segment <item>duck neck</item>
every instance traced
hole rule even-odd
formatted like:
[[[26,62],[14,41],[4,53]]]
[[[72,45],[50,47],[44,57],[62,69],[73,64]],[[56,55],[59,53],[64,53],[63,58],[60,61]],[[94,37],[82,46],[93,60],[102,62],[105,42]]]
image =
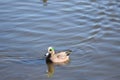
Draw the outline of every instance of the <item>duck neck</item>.
[[[55,50],[53,50],[51,54],[52,57],[55,53]]]

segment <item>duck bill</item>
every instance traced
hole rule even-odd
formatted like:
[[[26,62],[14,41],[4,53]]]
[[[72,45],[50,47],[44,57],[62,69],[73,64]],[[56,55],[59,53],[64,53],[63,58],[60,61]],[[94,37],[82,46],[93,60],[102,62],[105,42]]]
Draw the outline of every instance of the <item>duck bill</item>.
[[[48,56],[49,54],[50,53],[46,53],[45,56]]]

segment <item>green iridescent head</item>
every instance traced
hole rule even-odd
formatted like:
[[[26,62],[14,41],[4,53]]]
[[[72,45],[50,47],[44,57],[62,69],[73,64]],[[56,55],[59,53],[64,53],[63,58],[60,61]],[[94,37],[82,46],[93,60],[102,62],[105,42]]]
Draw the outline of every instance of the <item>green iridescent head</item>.
[[[51,55],[55,54],[54,48],[52,47],[48,47],[48,53],[46,53],[46,55],[47,57],[50,53]]]
[[[52,47],[48,47],[48,52],[53,52],[54,50],[54,48]]]

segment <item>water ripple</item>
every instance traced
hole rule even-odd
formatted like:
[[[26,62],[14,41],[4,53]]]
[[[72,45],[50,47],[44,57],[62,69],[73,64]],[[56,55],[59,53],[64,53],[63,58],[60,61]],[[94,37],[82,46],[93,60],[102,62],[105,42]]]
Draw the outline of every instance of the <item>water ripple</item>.
[[[46,65],[40,62],[41,65],[33,66],[40,63],[39,62],[27,58],[31,57],[36,58],[43,58],[43,56],[47,51],[47,46],[53,46],[57,50],[71,49],[73,52],[70,57],[72,62],[68,65],[61,68],[57,66],[55,77],[52,80],[61,79],[61,75],[65,79],[85,79],[87,80],[92,79],[92,80],[99,79],[118,79],[119,69],[119,61],[120,43],[119,39],[120,33],[119,35],[120,29],[120,17],[119,0],[86,0],[88,1],[82,0],[72,0],[68,1],[62,0],[53,0],[55,1],[47,0],[39,0],[41,1],[33,0],[26,1],[22,0],[20,1],[14,0],[4,0],[6,1],[1,1],[0,6],[0,32],[0,64],[0,74],[9,76],[3,76],[2,80],[10,78],[12,79],[10,80],[17,79],[18,76],[22,77],[19,79],[42,79],[46,80],[44,69]],[[17,59],[21,57],[25,58],[27,59]]]

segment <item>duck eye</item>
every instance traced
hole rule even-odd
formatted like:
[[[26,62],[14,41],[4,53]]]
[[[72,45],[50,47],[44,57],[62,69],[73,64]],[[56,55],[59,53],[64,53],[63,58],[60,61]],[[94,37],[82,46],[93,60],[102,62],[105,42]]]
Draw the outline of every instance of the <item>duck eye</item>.
[[[52,51],[52,49],[49,50]]]

